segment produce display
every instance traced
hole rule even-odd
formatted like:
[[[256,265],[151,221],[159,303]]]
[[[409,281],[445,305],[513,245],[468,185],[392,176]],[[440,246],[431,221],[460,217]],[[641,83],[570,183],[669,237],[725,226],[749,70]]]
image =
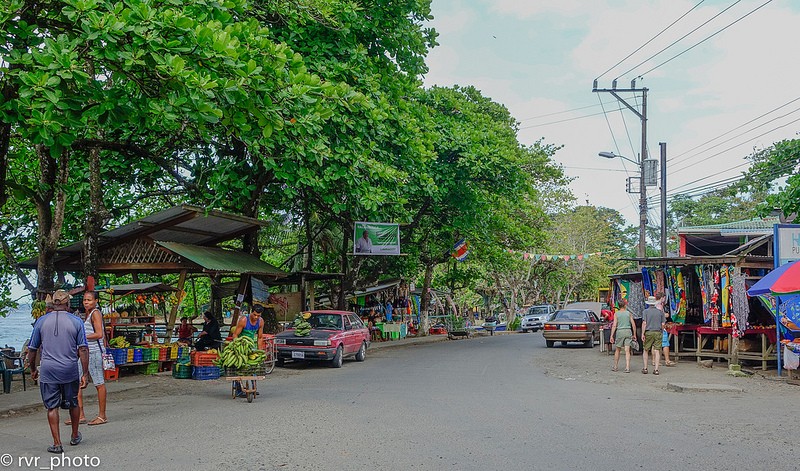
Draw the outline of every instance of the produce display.
[[[310,313],[306,313],[302,316],[298,315],[295,319],[293,323],[294,335],[300,337],[308,336],[312,328],[311,324],[306,320],[310,317]]]
[[[109,340],[109,347],[114,348],[126,348],[130,346],[130,342],[127,341],[124,336],[118,336]]]
[[[257,349],[256,343],[250,337],[238,337],[224,347],[217,361],[216,366],[227,368],[240,369],[250,367],[257,367],[263,365],[266,359],[266,352]]]
[[[38,300],[33,303],[31,315],[32,315],[33,319],[37,319],[42,316],[46,313],[46,302],[42,300]]]

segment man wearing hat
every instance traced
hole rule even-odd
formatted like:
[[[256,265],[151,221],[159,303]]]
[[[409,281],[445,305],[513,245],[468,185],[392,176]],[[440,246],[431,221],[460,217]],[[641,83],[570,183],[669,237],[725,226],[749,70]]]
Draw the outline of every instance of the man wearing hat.
[[[655,307],[657,303],[657,299],[651,295],[646,300],[647,307],[642,314],[642,336],[643,346],[642,346],[644,366],[641,373],[648,374],[648,351],[652,350],[655,360],[655,364],[653,374],[659,375],[660,355],[662,344],[662,332],[664,325],[664,315],[662,311]]]
[[[79,389],[86,387],[88,380],[88,346],[83,321],[68,311],[70,296],[65,290],[57,290],[52,297],[53,310],[41,317],[35,322],[29,346],[28,362],[31,367],[31,376],[34,380],[38,379],[43,402],[48,411],[47,416],[54,444],[48,448],[48,452],[59,454],[63,452],[59,427],[59,408],[68,409],[70,414],[72,430],[70,445],[75,446],[81,442],[82,436],[78,430],[80,410],[77,396]],[[83,375],[79,374],[78,363],[80,359]],[[40,357],[40,366],[36,366],[36,356]]]

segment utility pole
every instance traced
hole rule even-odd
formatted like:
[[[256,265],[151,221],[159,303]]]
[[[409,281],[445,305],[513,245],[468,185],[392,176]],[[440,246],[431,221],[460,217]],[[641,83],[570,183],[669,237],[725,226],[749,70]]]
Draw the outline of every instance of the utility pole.
[[[667,177],[666,169],[667,145],[664,141],[659,143],[660,149],[661,183],[660,193],[661,191],[661,231],[660,235],[661,251],[661,257],[667,258],[667,204],[666,199]]]
[[[593,84],[593,92],[608,92],[640,118],[642,131],[641,144],[641,152],[639,156],[640,175],[639,230],[639,243],[637,249],[637,258],[646,258],[646,241],[647,209],[645,177],[645,161],[647,157],[647,88],[635,88],[635,79],[631,83],[631,87],[627,89],[618,89],[616,80],[612,81],[612,89],[601,89],[597,88],[597,79]],[[617,93],[630,93],[642,93],[642,102],[641,113]]]

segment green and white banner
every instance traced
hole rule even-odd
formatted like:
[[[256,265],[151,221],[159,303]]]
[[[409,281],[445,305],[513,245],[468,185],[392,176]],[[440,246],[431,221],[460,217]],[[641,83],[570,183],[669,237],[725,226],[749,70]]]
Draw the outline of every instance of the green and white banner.
[[[392,223],[355,222],[354,239],[354,254],[359,255],[400,255],[400,244],[399,225]]]

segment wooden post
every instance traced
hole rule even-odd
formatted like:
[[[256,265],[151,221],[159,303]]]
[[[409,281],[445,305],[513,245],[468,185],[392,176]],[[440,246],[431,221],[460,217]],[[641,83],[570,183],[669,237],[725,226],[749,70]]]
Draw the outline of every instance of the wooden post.
[[[166,343],[168,343],[171,338],[175,323],[177,314],[178,308],[181,303],[177,303],[171,307],[170,315],[167,323],[165,337]],[[178,291],[177,296],[180,297],[184,289],[185,282],[187,274],[187,270],[182,270],[180,273],[178,282],[177,287]]]
[[[235,326],[238,321],[238,317],[240,313],[241,307],[241,301],[239,301],[239,296],[244,297],[250,279],[250,275],[242,274],[240,279],[239,286],[237,287],[235,303],[231,321],[231,327]]]
[[[310,310],[314,310],[315,308],[315,292],[314,283],[313,281],[309,283],[307,291],[308,291],[309,301],[308,309]]]

